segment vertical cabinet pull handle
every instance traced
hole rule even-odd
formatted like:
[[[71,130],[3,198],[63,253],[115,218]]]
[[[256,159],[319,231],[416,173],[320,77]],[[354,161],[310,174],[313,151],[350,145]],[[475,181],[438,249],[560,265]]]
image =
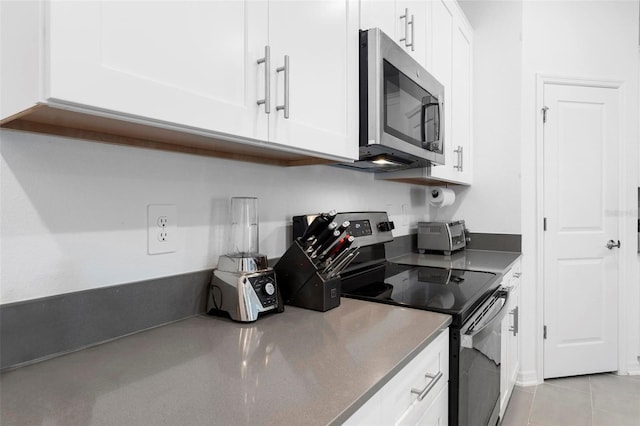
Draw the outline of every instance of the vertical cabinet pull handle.
[[[418,395],[418,400],[421,401],[424,399],[429,392],[443,376],[443,374],[441,371],[434,375],[426,373],[424,377],[432,379],[430,381],[424,389],[418,389],[412,388],[411,393]]]
[[[463,170],[463,163],[464,159],[463,152],[463,147],[461,146],[459,146],[459,155],[460,159],[459,162],[459,171],[462,172]]]
[[[515,307],[510,313],[513,317],[513,326],[509,327],[509,331],[513,332],[513,336],[517,335],[519,331],[519,307]]]
[[[289,101],[290,91],[289,89],[290,85],[290,69],[289,56],[285,54],[284,59],[284,66],[276,69],[277,72],[284,72],[284,105],[276,105],[276,110],[284,110],[284,118],[287,119],[289,118],[290,100]]]
[[[257,104],[260,105],[265,104],[265,113],[268,114],[270,113],[270,83],[269,79],[270,75],[270,48],[267,44],[265,47],[265,56],[257,60],[257,63],[260,64],[265,63],[265,74],[264,72],[265,80],[265,96],[263,99],[257,100]]]
[[[408,8],[405,8],[405,10],[404,15],[399,16],[401,20],[404,19],[405,21],[405,28],[404,37],[399,39],[399,41],[403,42],[404,40],[405,44],[405,48],[410,46],[410,44],[408,44],[408,37],[409,27],[408,29],[409,23],[409,13]]]
[[[463,147],[458,145],[458,149],[454,150],[454,151],[457,155],[457,165],[454,166],[455,170],[456,169],[460,172],[462,172],[463,168],[463,157],[462,155],[463,151]]]
[[[399,41],[404,42],[406,47],[410,47],[413,52],[415,49],[415,43],[414,45],[415,37],[414,15],[409,16],[409,12],[408,8],[405,8],[404,14],[400,16],[401,21],[403,18],[405,23],[405,28],[404,37],[399,39]],[[409,43],[409,26],[411,26],[411,40]]]
[[[414,51],[415,49],[415,31],[414,16],[412,13],[411,18],[411,19],[408,24],[411,25],[411,43],[406,44],[407,47],[411,47],[411,51]]]

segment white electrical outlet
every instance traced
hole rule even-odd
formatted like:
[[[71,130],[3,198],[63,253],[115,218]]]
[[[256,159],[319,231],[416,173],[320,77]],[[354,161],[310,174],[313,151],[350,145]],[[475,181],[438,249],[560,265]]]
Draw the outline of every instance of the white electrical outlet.
[[[148,253],[153,254],[168,253],[177,251],[177,210],[176,205],[148,205]]]

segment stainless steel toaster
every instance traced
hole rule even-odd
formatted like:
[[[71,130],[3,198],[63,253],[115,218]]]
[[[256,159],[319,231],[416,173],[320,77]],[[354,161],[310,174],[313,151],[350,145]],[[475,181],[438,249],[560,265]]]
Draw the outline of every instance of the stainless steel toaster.
[[[449,256],[453,251],[464,249],[466,245],[467,238],[467,234],[464,220],[452,222],[418,222],[417,248],[420,253],[431,252],[442,253]]]

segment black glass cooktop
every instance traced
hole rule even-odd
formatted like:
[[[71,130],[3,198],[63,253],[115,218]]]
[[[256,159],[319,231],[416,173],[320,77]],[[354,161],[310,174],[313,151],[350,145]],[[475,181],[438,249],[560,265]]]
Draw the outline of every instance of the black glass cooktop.
[[[499,284],[495,273],[474,271],[415,266],[386,262],[381,265],[365,272],[357,273],[342,279],[342,296],[445,313],[453,316],[453,325],[461,325],[473,312],[495,289]]]

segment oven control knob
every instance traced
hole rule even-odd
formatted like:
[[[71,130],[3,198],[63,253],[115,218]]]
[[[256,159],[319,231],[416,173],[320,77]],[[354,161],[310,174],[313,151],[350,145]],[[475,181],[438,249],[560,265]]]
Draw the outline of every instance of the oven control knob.
[[[273,283],[272,282],[268,282],[264,287],[265,292],[270,296],[274,294],[275,292],[275,287]]]
[[[390,221],[386,221],[388,222],[382,222],[378,223],[377,227],[379,231],[383,232],[387,232],[392,230],[395,229],[394,222]]]

